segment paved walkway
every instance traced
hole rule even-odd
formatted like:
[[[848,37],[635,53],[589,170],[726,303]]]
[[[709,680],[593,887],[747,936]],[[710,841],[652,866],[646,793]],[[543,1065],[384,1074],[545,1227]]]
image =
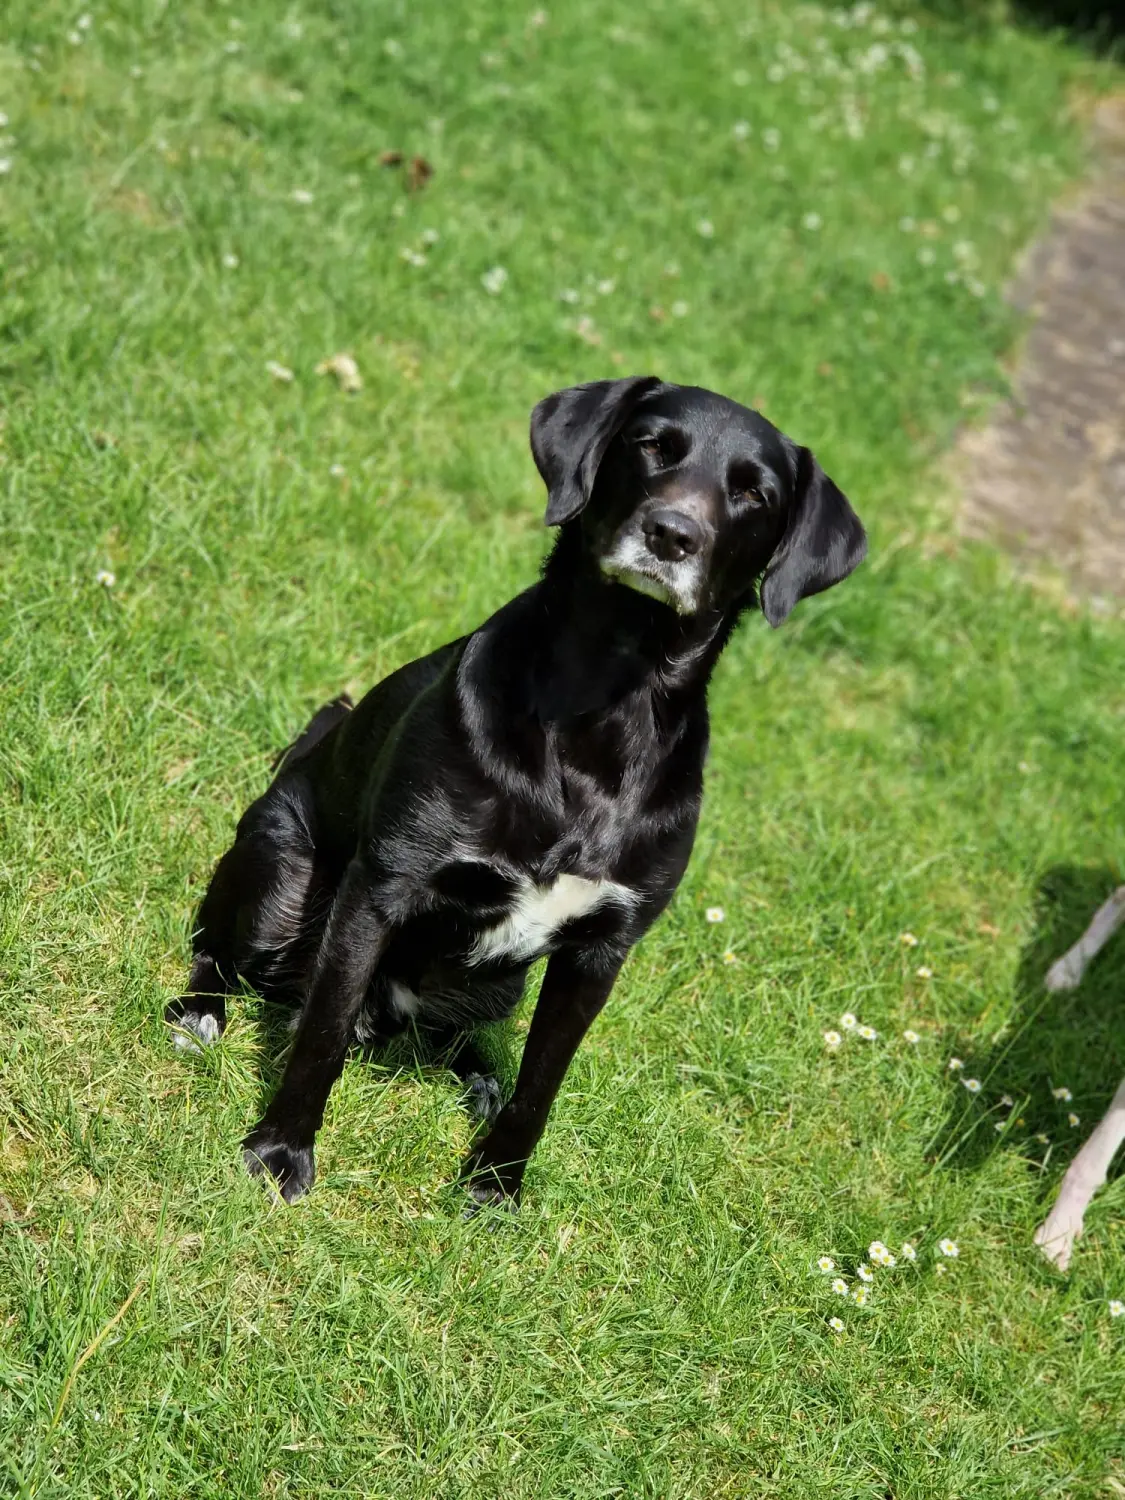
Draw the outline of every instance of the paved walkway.
[[[998,409],[988,427],[965,433],[960,443],[958,468],[963,477],[962,529],[967,535],[999,541],[1022,557],[1046,561],[1062,570],[1075,593],[1092,599],[1125,596],[1125,98],[1105,101],[1095,114],[1095,174],[1077,199],[1058,211],[1046,236],[1031,249],[1012,289],[1012,301],[1035,318],[1013,380],[1013,398]]]

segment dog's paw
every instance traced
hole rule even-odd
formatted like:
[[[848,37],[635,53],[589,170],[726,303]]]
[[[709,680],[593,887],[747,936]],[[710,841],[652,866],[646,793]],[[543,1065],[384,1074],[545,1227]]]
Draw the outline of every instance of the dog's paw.
[[[466,1106],[471,1118],[486,1126],[491,1126],[504,1106],[499,1083],[495,1076],[475,1073],[467,1077],[468,1092],[466,1098]]]
[[[291,1144],[270,1126],[256,1128],[243,1142],[243,1156],[246,1167],[251,1176],[259,1176],[267,1172],[275,1179],[281,1195],[287,1203],[293,1203],[310,1190],[315,1177],[314,1147]]]
[[[198,1000],[195,996],[187,995],[170,1003],[165,1009],[165,1021],[172,1029],[173,1046],[177,1051],[198,1054],[218,1040],[225,1028],[225,1017],[211,1006]]]
[[[1046,1258],[1062,1272],[1067,1272],[1077,1239],[1082,1235],[1084,1215],[1080,1212],[1076,1215],[1069,1213],[1064,1204],[1061,1213],[1058,1204],[1045,1222],[1037,1228],[1033,1241]]]
[[[504,1208],[514,1213],[518,1208],[526,1162],[515,1160],[497,1162],[488,1149],[487,1140],[470,1152],[462,1166],[460,1179],[467,1191],[469,1200],[463,1217],[472,1218],[485,1207]]]
[[[468,1184],[468,1201],[462,1213],[462,1219],[467,1221],[476,1217],[483,1209],[490,1208],[503,1210],[510,1214],[517,1214],[519,1206],[518,1196],[507,1193],[499,1184],[482,1179]]]

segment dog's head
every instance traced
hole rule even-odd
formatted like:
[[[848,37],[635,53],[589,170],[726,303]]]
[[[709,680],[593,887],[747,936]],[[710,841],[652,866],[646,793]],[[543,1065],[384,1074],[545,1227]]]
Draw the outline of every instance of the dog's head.
[[[704,389],[666,384],[650,376],[587,383],[548,396],[534,410],[531,423],[531,450],[549,492],[547,525],[579,523],[584,544],[604,575],[661,601],[685,616],[737,607],[760,581],[760,603],[770,625],[780,625],[800,599],[828,588],[848,575],[866,555],[866,533],[847,499],[811,455],[756,412]]]

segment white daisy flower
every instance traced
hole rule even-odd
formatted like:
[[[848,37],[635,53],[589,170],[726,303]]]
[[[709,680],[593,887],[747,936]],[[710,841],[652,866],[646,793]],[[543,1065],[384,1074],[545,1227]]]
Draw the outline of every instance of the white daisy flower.
[[[232,270],[238,268],[240,263],[238,256],[230,251],[222,255],[221,262],[224,268]]]
[[[918,946],[919,940],[916,935],[909,931],[904,931],[900,936],[900,943],[906,947],[914,947]],[[914,224],[914,220],[909,220],[909,228],[913,230]],[[899,226],[906,227],[906,220]]]
[[[1109,1313],[1111,1317],[1117,1318],[1125,1315],[1125,1302],[1118,1299],[1111,1299],[1108,1304]]]
[[[942,1255],[951,1258],[957,1258],[959,1255],[959,1246],[955,1241],[949,1238],[945,1238],[939,1241],[939,1249]]]
[[[957,1057],[951,1057],[947,1066],[949,1071],[954,1072],[962,1070],[964,1066],[963,1061]]]
[[[725,912],[723,908],[716,906],[705,909],[705,915],[706,921],[711,924],[717,924],[725,921]]]
[[[830,1029],[823,1033],[824,1042],[830,1050],[835,1050],[841,1045],[842,1037],[840,1033],[834,1029]]]
[[[924,980],[927,980],[933,977],[933,970],[928,966],[923,965],[918,967],[916,970],[917,977]]]
[[[283,383],[291,383],[294,379],[294,371],[274,360],[268,360],[265,366],[268,373],[276,380]]]
[[[860,1307],[864,1306],[866,1302],[868,1293],[865,1286],[858,1286],[852,1289],[851,1296],[852,1300]]]
[[[974,1095],[981,1092],[982,1085],[979,1079],[973,1078],[965,1078],[961,1080],[963,1085],[967,1091]]]
[[[607,296],[612,294],[616,287],[616,280],[611,278],[607,278],[598,281],[596,284],[596,290],[600,296]]]
[[[416,268],[419,268],[427,264],[427,258],[424,253],[411,247],[404,247],[400,252],[400,257],[408,264]]]
[[[889,1252],[886,1245],[882,1242],[877,1240],[870,1243],[868,1250],[868,1258],[877,1264],[881,1264]]]
[[[735,140],[740,141],[745,141],[749,136],[751,132],[751,128],[748,122],[744,120],[740,120],[735,122],[732,128],[732,134]]]
[[[826,1273],[835,1270],[835,1262],[830,1256],[824,1255],[819,1258],[817,1262],[818,1269]]]
[[[998,1121],[994,1123],[993,1129],[998,1133],[1003,1132],[1005,1128],[1005,1121]]]
[[[842,1319],[838,1317],[833,1317],[828,1320],[828,1327],[836,1333],[842,1333],[845,1329],[845,1325]]]
[[[947,1269],[944,1264],[938,1263],[934,1269],[936,1275],[944,1275]]]
[[[1068,1115],[1068,1123],[1072,1128],[1080,1125],[1080,1118],[1075,1112],[1070,1112]]]
[[[839,1024],[843,1031],[855,1030],[858,1026],[858,1021],[855,1015],[850,1012],[846,1012],[841,1016]]]
[[[682,300],[676,300],[671,303],[669,311],[673,317],[680,319],[685,318],[689,312],[689,306],[687,302]]]
[[[862,1282],[870,1284],[874,1281],[874,1274],[866,1264],[858,1266],[856,1274]]]
[[[909,1242],[905,1242],[901,1248],[901,1254],[903,1258],[912,1262],[916,1261],[916,1250],[914,1245]]]
[[[831,1291],[837,1295],[847,1295],[848,1289],[846,1281],[842,1278],[837,1277],[831,1283]]]
[[[2,157],[0,160],[0,175],[6,175],[10,173],[12,165],[12,160],[8,157]]]
[[[96,583],[106,588],[111,588],[115,585],[116,579],[115,574],[111,571],[103,569],[97,572],[95,578]]]
[[[421,242],[424,246],[431,247],[437,244],[440,239],[440,232],[432,228],[426,228],[420,236]]]
[[[818,230],[822,227],[822,220],[820,215],[814,212],[809,212],[803,218],[803,224],[806,229],[814,232]]]
[[[910,1028],[906,1028],[902,1034],[904,1040],[911,1045],[915,1045],[919,1043],[921,1039],[920,1034]]]
[[[336,478],[342,478],[346,476],[346,469],[344,465],[339,463],[335,463],[330,466],[329,471],[330,476]]]
[[[726,965],[730,966],[736,963],[736,955],[733,950],[727,949],[722,955],[722,962]],[[828,1034],[826,1032],[825,1037],[827,1041]]]
[[[293,190],[290,196],[292,201],[300,205],[310,205],[314,200],[314,196],[312,192],[306,189],[298,188]]]
[[[865,1024],[857,1026],[856,1031],[857,1035],[863,1039],[871,1041],[875,1040],[878,1034],[875,1028]]]
[[[999,1101],[1000,1106],[1008,1108],[1012,1108],[1014,1105],[1014,1099],[1010,1095],[1005,1093],[1001,1097]]]
[[[502,291],[508,280],[508,272],[503,266],[493,266],[481,276],[481,284],[490,295],[497,295]]]
[[[1055,1099],[1064,1102],[1071,1102],[1073,1097],[1071,1090],[1065,1086],[1052,1088],[1052,1094]]]
[[[710,238],[714,236],[714,226],[711,220],[705,219],[701,219],[696,223],[696,228],[701,237]]]
[[[1037,1133],[1034,1138],[1039,1143],[1043,1145],[1049,1145],[1049,1137],[1044,1133]]]

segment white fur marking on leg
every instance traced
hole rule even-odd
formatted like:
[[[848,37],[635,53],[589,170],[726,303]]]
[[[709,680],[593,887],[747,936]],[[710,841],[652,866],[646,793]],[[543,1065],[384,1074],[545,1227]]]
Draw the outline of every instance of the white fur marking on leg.
[[[175,1049],[187,1053],[201,1053],[203,1047],[211,1045],[217,1040],[220,1034],[219,1024],[215,1016],[208,1012],[196,1014],[188,1012],[176,1023],[177,1027],[173,1034],[173,1044]]]

